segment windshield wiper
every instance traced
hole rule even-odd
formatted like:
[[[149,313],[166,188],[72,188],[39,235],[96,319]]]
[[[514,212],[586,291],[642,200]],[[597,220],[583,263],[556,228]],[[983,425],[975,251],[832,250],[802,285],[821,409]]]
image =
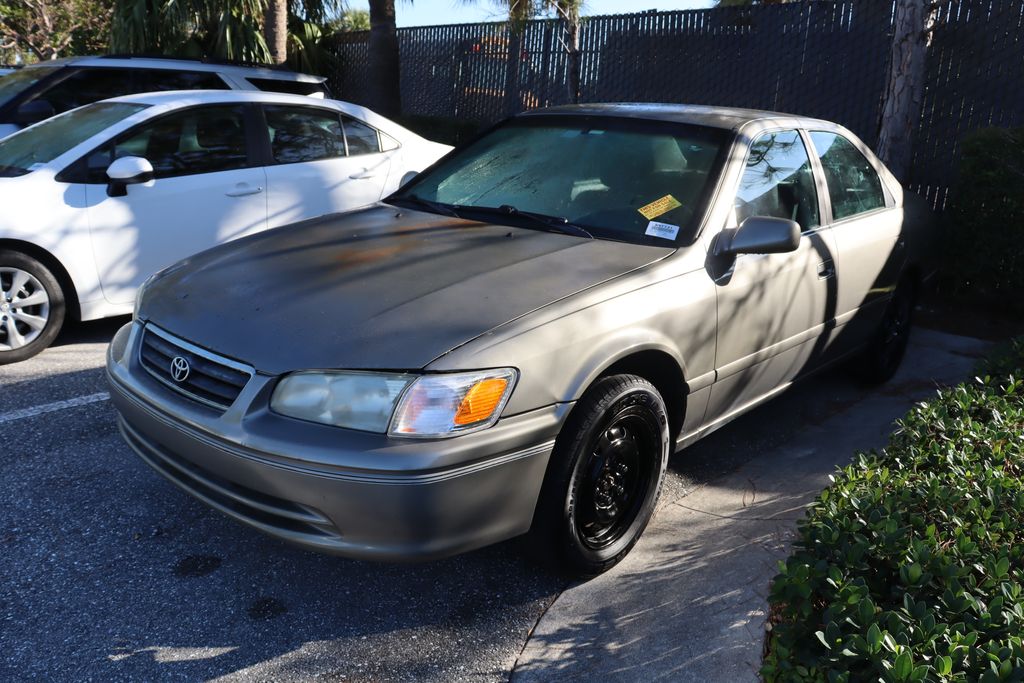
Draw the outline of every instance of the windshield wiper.
[[[388,203],[403,205],[409,205],[413,208],[425,209],[430,212],[437,213],[457,218],[461,218],[455,207],[451,205],[422,198],[415,195],[407,195],[387,199]]]
[[[460,208],[487,213],[495,213],[520,218],[524,218],[537,225],[551,231],[593,239],[593,234],[583,227],[570,222],[568,218],[521,210],[512,205],[504,204],[497,208],[491,207],[467,206]]]

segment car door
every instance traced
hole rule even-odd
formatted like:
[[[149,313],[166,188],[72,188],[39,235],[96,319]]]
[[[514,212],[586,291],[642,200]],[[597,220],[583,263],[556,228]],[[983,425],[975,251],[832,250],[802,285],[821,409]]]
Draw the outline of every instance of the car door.
[[[877,171],[867,157],[851,140],[834,131],[810,131],[808,136],[826,182],[830,222],[837,249],[837,265],[841,276],[838,280],[837,328],[833,331],[833,345],[837,354],[852,351],[865,342],[877,329],[891,293],[896,285],[906,256],[901,236],[902,212],[886,189]]]
[[[753,215],[797,220],[802,230],[797,250],[787,253],[737,255],[711,270],[717,286],[718,314],[716,377],[711,393],[706,422],[710,422],[741,409],[786,384],[814,364],[824,351],[828,327],[835,315],[835,286],[834,247],[830,231],[821,225],[822,204],[804,136],[796,129],[768,131],[757,136],[749,146],[728,229],[736,227]]]
[[[270,162],[267,168],[269,224],[273,227],[317,216],[360,208],[372,204],[381,198],[390,168],[391,153],[382,151],[380,136],[375,129],[336,110],[313,106],[265,105],[264,109]]]
[[[123,134],[86,157],[88,168],[87,209],[94,254],[105,298],[114,303],[131,303],[139,286],[150,275],[183,258],[213,246],[266,228],[266,176],[248,147],[247,128],[250,108],[244,105],[209,105],[188,108],[155,118]],[[114,158],[134,155],[147,159],[155,169],[152,181],[128,186],[125,196],[109,196],[104,172]]]

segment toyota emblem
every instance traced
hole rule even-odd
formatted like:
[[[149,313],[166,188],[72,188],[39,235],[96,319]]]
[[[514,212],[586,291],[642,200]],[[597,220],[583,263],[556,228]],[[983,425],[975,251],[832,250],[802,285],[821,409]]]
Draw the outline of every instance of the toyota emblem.
[[[172,359],[170,367],[171,377],[178,383],[184,382],[188,377],[190,373],[190,365],[184,357],[177,356]]]

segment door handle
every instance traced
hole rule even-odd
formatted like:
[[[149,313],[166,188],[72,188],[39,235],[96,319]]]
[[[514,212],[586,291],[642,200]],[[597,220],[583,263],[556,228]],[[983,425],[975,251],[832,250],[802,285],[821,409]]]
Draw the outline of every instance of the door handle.
[[[358,173],[352,174],[348,177],[351,179],[372,179],[377,177],[377,174],[372,172],[365,170]]]
[[[823,261],[817,265],[817,272],[819,279],[826,279],[834,277],[835,273],[835,268],[832,261]]]
[[[226,192],[226,196],[233,197],[239,197],[257,194],[263,192],[263,186],[257,186],[253,187],[245,186],[236,186],[236,189]]]

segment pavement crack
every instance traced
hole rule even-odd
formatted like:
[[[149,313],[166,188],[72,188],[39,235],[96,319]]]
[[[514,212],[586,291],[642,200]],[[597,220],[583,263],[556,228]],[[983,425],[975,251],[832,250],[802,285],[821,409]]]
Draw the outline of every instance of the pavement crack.
[[[527,633],[522,646],[513,663],[509,671],[508,680],[511,683],[523,654],[541,620],[545,617],[548,612],[565,591],[574,584],[569,582],[562,587],[544,608],[532,625]]]

